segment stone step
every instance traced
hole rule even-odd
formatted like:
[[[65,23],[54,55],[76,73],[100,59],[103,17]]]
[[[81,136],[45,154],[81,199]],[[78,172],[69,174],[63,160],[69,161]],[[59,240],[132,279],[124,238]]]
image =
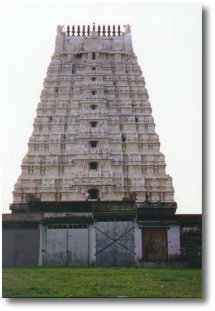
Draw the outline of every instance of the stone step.
[[[144,262],[141,264],[143,267],[150,268],[156,268],[160,266],[159,263],[160,262]]]

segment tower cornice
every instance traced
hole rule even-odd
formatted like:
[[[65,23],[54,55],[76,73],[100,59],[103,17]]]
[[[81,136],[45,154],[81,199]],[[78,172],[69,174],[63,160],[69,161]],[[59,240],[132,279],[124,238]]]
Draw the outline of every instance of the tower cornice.
[[[88,25],[79,26],[69,25],[65,26],[57,25],[57,33],[55,45],[55,51],[54,56],[58,57],[66,53],[70,53],[74,54],[86,52],[90,52],[121,53],[129,55],[134,55],[131,37],[131,29],[130,25],[124,25],[124,31],[121,31],[121,25],[106,26],[104,25],[102,26],[93,24],[92,28]]]

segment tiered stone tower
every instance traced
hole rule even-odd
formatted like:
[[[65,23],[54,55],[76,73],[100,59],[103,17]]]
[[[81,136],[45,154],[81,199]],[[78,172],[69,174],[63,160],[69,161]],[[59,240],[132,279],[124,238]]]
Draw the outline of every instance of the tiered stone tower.
[[[174,202],[174,191],[171,177],[165,173],[166,166],[164,156],[160,151],[160,145],[159,138],[155,131],[155,123],[151,114],[152,110],[142,73],[133,50],[129,24],[125,26],[122,32],[120,26],[93,26],[91,30],[89,26],[68,27],[58,26],[55,50],[49,66],[33,126],[33,132],[28,144],[29,148],[27,154],[22,161],[22,172],[15,186],[13,206],[32,201],[84,201],[88,200],[115,201],[134,199],[138,202]]]
[[[92,27],[58,26],[55,50],[49,65],[35,119],[33,132],[30,138],[28,151],[22,162],[22,172],[15,186],[13,202],[11,206],[12,213],[3,215],[3,267],[40,266],[147,266],[147,263],[178,259],[180,254],[180,230],[178,217],[175,213],[177,206],[173,196],[174,192],[171,177],[165,173],[166,166],[164,156],[160,151],[159,137],[155,132],[155,127],[144,79],[132,47],[130,25],[125,26],[122,32],[120,26],[106,27]]]

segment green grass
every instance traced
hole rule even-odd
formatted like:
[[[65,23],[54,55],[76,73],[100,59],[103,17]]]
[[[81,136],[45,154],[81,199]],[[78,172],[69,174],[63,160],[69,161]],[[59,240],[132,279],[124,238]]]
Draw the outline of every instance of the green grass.
[[[8,268],[3,270],[3,297],[8,298],[22,297],[37,298],[51,298],[57,297],[61,298],[84,297],[123,297],[146,298],[159,298],[163,297],[170,298],[201,298],[201,269],[170,269],[126,268]]]

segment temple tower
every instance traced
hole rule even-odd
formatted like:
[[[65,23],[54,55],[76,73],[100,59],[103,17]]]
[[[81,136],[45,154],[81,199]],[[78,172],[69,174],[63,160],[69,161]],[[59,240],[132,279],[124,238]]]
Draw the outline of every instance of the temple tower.
[[[58,26],[55,48],[47,73],[37,110],[37,114],[33,126],[33,132],[29,140],[27,153],[22,162],[22,171],[14,189],[12,207],[32,201],[65,202],[98,200],[103,201],[117,201],[134,200],[138,203],[145,202],[161,202],[164,208],[170,203],[174,203],[174,190],[172,184],[172,178],[164,172],[166,167],[164,155],[160,151],[159,137],[155,131],[155,125],[144,78],[132,46],[130,26],[126,25],[122,31],[121,26],[91,26]]]
[[[33,132],[29,140],[27,153],[22,162],[22,171],[13,193],[12,213],[3,215],[3,266],[137,266],[177,259],[180,255],[180,236],[178,219],[175,213],[177,205],[174,199],[174,191],[171,177],[165,173],[166,166],[164,156],[160,151],[160,143],[157,135],[150,102],[144,79],[132,46],[130,26],[126,25],[122,31],[120,26],[95,26],[58,26],[55,49],[48,69],[33,126]]]

